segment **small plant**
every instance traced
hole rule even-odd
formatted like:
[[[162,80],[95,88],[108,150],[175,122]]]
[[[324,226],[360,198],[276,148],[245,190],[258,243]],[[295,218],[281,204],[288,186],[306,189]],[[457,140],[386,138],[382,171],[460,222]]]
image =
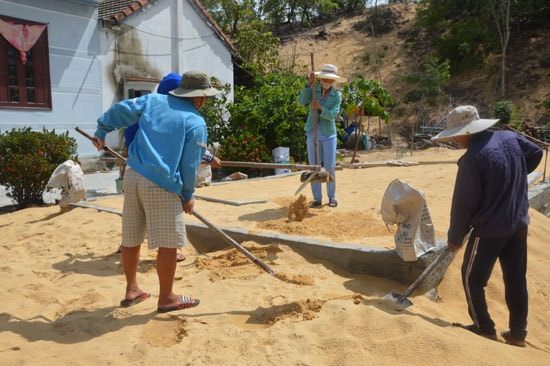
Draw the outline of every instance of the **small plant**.
[[[514,106],[512,102],[510,101],[500,101],[495,104],[495,105],[493,109],[494,116],[499,119],[499,122],[503,124],[507,124],[511,122],[513,111],[514,113]]]
[[[0,134],[0,183],[7,188],[6,196],[12,199],[22,208],[35,204],[43,203],[42,196],[49,178],[57,166],[69,159],[77,161],[77,148],[75,139],[68,136],[68,132],[60,135],[56,134],[54,129],[50,132],[45,129],[41,132],[33,131],[29,128],[16,129]]]
[[[364,65],[369,65],[371,60],[370,59],[370,53],[368,51],[364,51],[366,52],[361,56],[361,60]]]

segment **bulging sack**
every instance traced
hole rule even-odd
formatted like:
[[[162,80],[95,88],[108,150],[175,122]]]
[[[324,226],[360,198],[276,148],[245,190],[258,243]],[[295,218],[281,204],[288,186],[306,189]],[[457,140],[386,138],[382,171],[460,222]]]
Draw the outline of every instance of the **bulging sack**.
[[[435,246],[435,232],[431,218],[423,192],[416,190],[407,183],[399,179],[395,179],[389,185],[384,194],[381,207],[381,215],[383,220],[386,225],[398,225],[397,231],[394,238],[396,246],[396,252],[404,261],[416,261],[420,256],[428,251]]]
[[[199,188],[212,185],[211,184],[212,177],[212,173],[211,166],[208,164],[200,164],[197,174],[195,182],[195,188]]]
[[[79,164],[72,160],[68,160],[57,166],[46,185],[46,189],[53,188],[61,188],[61,199],[59,203],[60,207],[68,207],[70,203],[78,202],[82,200],[86,200],[86,191],[84,181],[84,174]]]

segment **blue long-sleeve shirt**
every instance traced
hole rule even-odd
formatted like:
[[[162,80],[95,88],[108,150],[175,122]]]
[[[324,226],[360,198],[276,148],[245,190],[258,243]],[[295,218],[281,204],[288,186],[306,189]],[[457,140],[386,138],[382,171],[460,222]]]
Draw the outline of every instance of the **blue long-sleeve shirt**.
[[[139,124],[133,143],[129,146],[127,164],[138,173],[167,190],[176,193],[183,199],[189,199],[193,197],[195,186],[195,177],[206,147],[207,135],[206,123],[203,118],[188,99],[154,93],[116,103],[98,119],[98,124],[95,135],[103,140],[108,132],[137,123]]]
[[[315,88],[315,97],[322,107],[322,111],[317,111],[317,116],[319,125],[320,133],[325,136],[332,136],[336,135],[336,116],[339,114],[342,97],[341,92],[333,88],[332,87],[326,97],[327,98],[322,98],[322,88],[320,84],[318,84],[314,86]],[[305,87],[301,92],[298,98],[298,103],[305,105],[310,104],[309,112],[306,124],[304,128],[306,132],[312,131],[314,126],[313,109],[310,105],[313,100],[313,87]]]
[[[452,202],[450,226],[448,233],[448,240],[460,245],[468,231],[473,227],[475,236],[488,238],[506,236],[529,224],[527,175],[537,167],[542,157],[542,149],[522,136],[511,131],[486,131],[473,135],[466,152],[458,161],[458,169]]]

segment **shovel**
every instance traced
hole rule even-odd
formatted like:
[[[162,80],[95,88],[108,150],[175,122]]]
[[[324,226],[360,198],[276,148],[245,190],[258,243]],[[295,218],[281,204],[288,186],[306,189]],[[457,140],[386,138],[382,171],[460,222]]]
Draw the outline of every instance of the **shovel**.
[[[251,253],[230,237],[225,233],[216,227],[210,222],[196,211],[194,211],[193,215],[206,225],[206,226],[232,245],[249,259],[259,266],[271,275],[275,275],[275,271],[274,271],[262,261],[256,257]],[[121,155],[107,146],[104,146],[104,150],[105,150],[112,154],[122,162],[126,163],[126,159]],[[95,138],[93,137],[78,127],[74,129],[93,142]]]
[[[265,271],[271,275],[275,275],[275,271],[274,271],[265,263],[247,250],[228,235],[226,233],[219,229],[210,222],[196,211],[194,211],[193,215],[202,222],[219,236],[227,242],[232,245],[249,259],[260,267]]]
[[[424,271],[401,295],[393,291],[383,297],[382,300],[386,301],[393,309],[397,311],[401,311],[414,304],[407,298],[421,283],[442,261],[449,253],[451,253],[450,249],[447,245],[436,259],[427,267]]]

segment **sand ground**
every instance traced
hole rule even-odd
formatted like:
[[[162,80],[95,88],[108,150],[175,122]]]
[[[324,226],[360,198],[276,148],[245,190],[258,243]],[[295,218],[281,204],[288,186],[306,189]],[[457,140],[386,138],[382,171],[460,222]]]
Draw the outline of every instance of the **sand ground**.
[[[61,215],[54,205],[27,209],[0,215],[0,226],[3,240],[0,247],[2,307],[0,311],[0,364],[5,365],[285,365],[468,365],[550,365],[550,276],[548,255],[550,231],[548,218],[533,210],[529,236],[528,279],[530,300],[528,348],[520,348],[482,338],[462,329],[451,326],[452,322],[470,323],[460,280],[461,252],[455,258],[438,288],[439,300],[433,301],[422,293],[411,296],[412,306],[401,312],[390,309],[380,298],[391,291],[401,292],[407,287],[382,278],[349,273],[328,262],[305,256],[283,245],[260,247],[250,242],[242,244],[277,271],[312,280],[297,284],[271,276],[233,249],[212,253],[199,253],[190,242],[185,250],[189,257],[178,265],[175,288],[179,293],[200,298],[201,304],[195,308],[164,314],[156,313],[158,283],[155,268],[155,252],[142,248],[139,278],[141,286],[153,295],[150,299],[131,308],[119,308],[125,285],[118,255],[115,251],[121,240],[121,216],[79,207]],[[443,149],[433,149],[402,156],[397,150],[361,154],[361,162],[396,160],[420,163],[412,166],[387,166],[357,169],[344,169],[337,172],[338,207],[310,210],[302,222],[288,221],[287,209],[300,183],[298,175],[266,179],[234,182],[197,189],[197,195],[233,201],[268,201],[237,206],[196,199],[196,210],[217,226],[243,228],[322,238],[337,242],[394,248],[393,233],[387,230],[380,217],[380,204],[386,188],[393,179],[399,178],[424,192],[438,238],[445,238],[457,160],[462,152]],[[488,305],[499,331],[507,330],[507,314],[500,270],[497,265],[487,288]],[[92,202],[107,207],[122,208],[122,197],[105,197]],[[199,222],[194,216],[185,215],[187,222]],[[302,192],[311,200],[309,187]]]

